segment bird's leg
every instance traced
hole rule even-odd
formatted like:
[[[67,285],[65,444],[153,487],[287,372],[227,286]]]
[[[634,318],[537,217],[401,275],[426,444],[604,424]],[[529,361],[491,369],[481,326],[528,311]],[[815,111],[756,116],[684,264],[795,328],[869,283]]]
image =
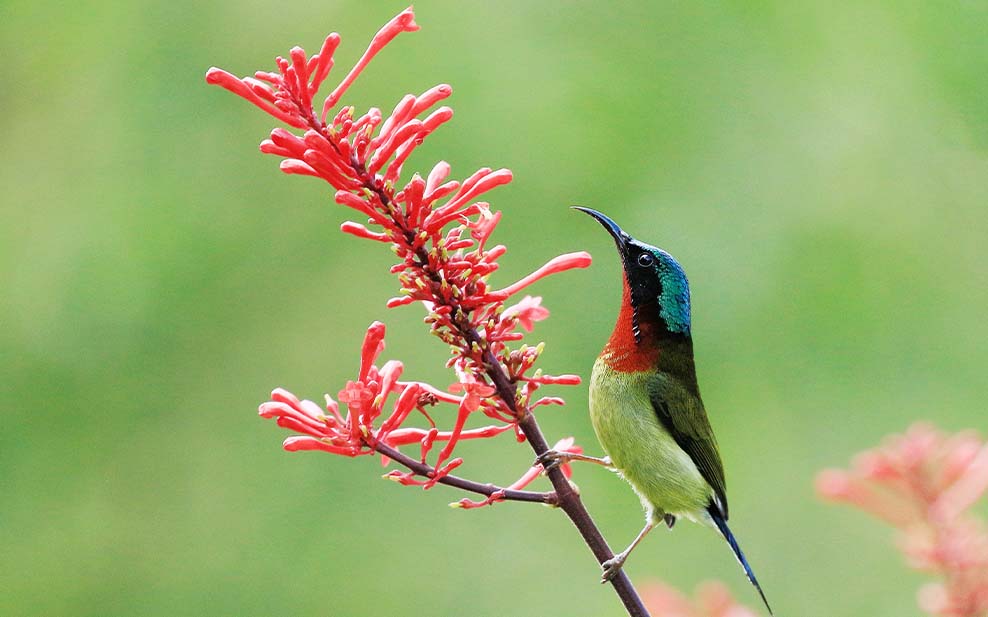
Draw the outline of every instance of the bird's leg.
[[[622,568],[630,553],[641,541],[658,523],[658,521],[653,521],[650,516],[648,522],[635,539],[625,550],[606,561],[601,564],[603,571],[601,579],[601,583],[605,583],[613,578]]]
[[[614,466],[609,456],[598,458],[585,455],[568,452],[553,450],[548,450],[536,458],[536,464],[541,464],[546,472],[559,465],[566,462],[577,461],[583,461],[598,464],[613,470]]]

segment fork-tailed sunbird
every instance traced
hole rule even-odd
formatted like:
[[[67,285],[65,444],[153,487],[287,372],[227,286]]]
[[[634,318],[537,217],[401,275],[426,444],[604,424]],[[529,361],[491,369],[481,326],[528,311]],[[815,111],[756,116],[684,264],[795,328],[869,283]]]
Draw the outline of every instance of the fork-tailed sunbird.
[[[646,525],[627,549],[603,563],[603,582],[613,577],[622,567],[629,554],[652,529],[664,521],[670,529],[680,516],[714,528],[723,536],[771,614],[771,609],[751,568],[728,525],[728,506],[724,471],[717,444],[698,389],[694,362],[688,280],[681,265],[667,252],[634,239],[608,217],[594,209],[573,206],[596,219],[613,237],[623,264],[624,283],[621,306],[614,330],[593,368],[589,391],[590,418],[607,457],[600,459],[580,455],[552,452],[540,459],[549,467],[563,460],[586,460],[610,466],[628,481],[639,496],[646,513]]]

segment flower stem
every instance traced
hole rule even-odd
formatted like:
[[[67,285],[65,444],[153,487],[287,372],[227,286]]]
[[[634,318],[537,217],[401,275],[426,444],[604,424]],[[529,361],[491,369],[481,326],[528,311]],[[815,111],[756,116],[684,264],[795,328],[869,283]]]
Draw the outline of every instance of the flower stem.
[[[439,483],[489,497],[496,493],[500,493],[500,499],[511,501],[516,501],[540,503],[548,505],[558,505],[556,492],[537,492],[507,489],[490,484],[483,484],[455,476],[447,475],[439,479]],[[419,475],[428,478],[433,476],[436,470],[431,466],[416,460],[381,442],[377,442],[372,445],[376,451],[399,463]]]

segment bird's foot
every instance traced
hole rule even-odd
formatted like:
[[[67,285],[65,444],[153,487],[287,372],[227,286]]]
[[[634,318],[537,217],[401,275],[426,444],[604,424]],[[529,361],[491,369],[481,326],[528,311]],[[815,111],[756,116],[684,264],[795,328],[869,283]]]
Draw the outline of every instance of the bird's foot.
[[[544,474],[546,474],[550,471],[564,462],[568,462],[567,454],[568,453],[550,449],[536,457],[534,464],[542,465]]]
[[[576,453],[553,450],[550,449],[535,458],[535,464],[541,464],[546,473],[561,464],[576,461],[583,461],[598,464],[613,469],[614,466],[609,456],[598,458]]]
[[[611,559],[607,560],[601,564],[602,569],[601,584],[605,583],[613,579],[623,567],[624,564],[627,558],[627,553],[620,553]]]

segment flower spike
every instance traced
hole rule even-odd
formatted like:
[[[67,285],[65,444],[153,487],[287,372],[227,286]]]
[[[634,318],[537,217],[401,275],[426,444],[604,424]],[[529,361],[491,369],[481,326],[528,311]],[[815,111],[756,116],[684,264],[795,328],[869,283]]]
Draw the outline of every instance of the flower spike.
[[[262,153],[279,156],[283,173],[316,177],[335,187],[334,201],[358,213],[340,225],[341,231],[353,237],[389,244],[397,260],[389,270],[397,277],[401,292],[386,303],[389,309],[419,302],[426,310],[429,330],[452,351],[448,363],[458,378],[447,392],[421,382],[401,381],[401,362],[376,363],[384,348],[384,325],[376,322],[367,329],[356,377],[338,391],[338,403],[327,396],[324,410],[279,388],[259,409],[259,414],[298,434],[283,441],[288,451],[315,450],[351,457],[375,454],[408,470],[386,473],[388,480],[428,489],[440,483],[486,497],[485,506],[500,501],[522,501],[557,506],[575,523],[591,550],[602,559],[613,556],[563,471],[555,467],[546,474],[554,489],[546,494],[520,490],[539,475],[541,468],[531,468],[511,488],[470,481],[452,474],[465,460],[454,456],[463,441],[512,433],[541,455],[547,444],[532,414],[537,408],[564,402],[556,396],[533,398],[540,386],[579,384],[577,376],[549,376],[535,366],[545,346],[518,343],[549,313],[538,297],[528,296],[508,308],[505,300],[546,276],[591,264],[587,253],[558,256],[528,276],[495,292],[490,282],[507,248],[488,244],[502,216],[486,202],[488,192],[513,180],[509,169],[482,168],[462,181],[451,179],[450,164],[440,160],[427,174],[405,175],[404,168],[421,143],[453,116],[452,109],[441,104],[453,91],[443,83],[416,95],[406,94],[386,116],[376,107],[362,113],[340,102],[371,60],[400,33],[418,30],[411,7],[397,15],[377,33],[362,56],[330,92],[317,112],[314,101],[334,65],[333,55],[340,44],[339,34],[329,34],[316,55],[308,57],[300,46],[276,61],[276,70],[238,79],[222,69],[209,69],[205,80],[237,94],[290,128],[275,128],[259,146]],[[612,583],[632,615],[646,614],[626,575],[621,574]],[[415,459],[398,448],[416,446],[421,458]],[[475,427],[479,413],[497,424]]]

